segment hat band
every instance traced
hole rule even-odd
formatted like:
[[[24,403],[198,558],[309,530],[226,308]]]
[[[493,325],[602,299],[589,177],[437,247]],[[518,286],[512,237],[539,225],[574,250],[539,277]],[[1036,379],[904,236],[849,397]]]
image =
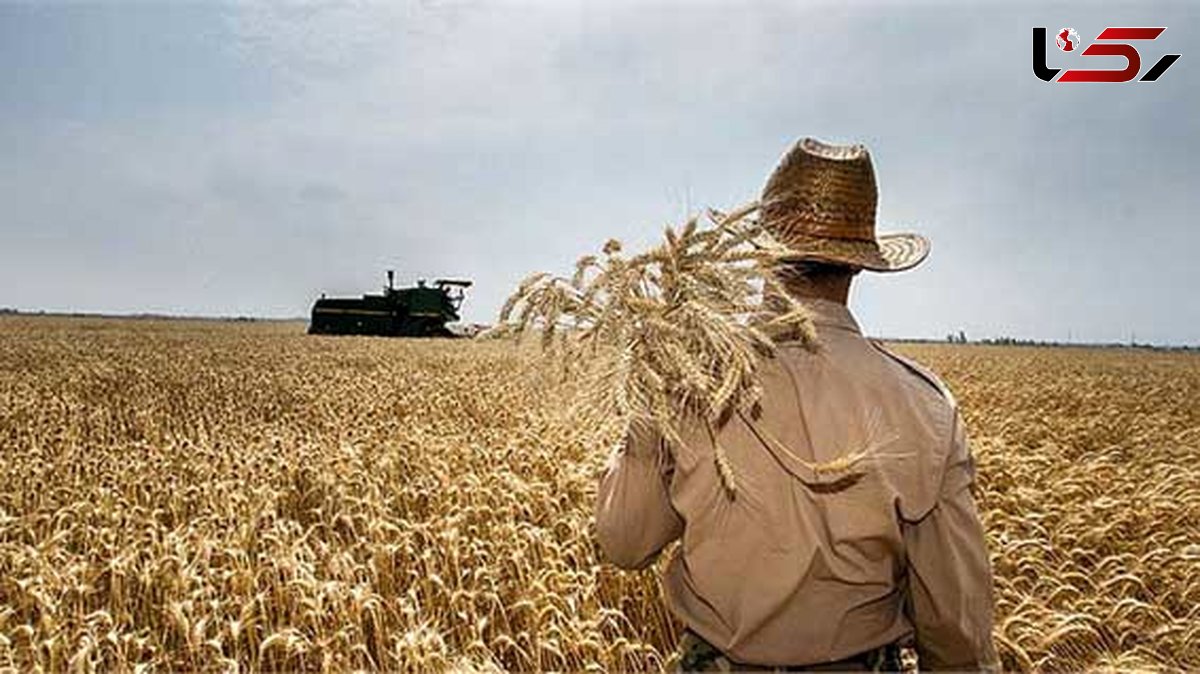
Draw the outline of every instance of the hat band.
[[[784,237],[797,236],[875,242],[874,221],[850,221],[812,218],[811,214],[802,212],[780,217],[767,218],[766,226]]]

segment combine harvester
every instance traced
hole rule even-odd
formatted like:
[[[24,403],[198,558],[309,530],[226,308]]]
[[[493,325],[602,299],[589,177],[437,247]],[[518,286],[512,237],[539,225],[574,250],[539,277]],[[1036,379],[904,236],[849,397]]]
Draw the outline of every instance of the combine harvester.
[[[424,280],[419,280],[416,287],[394,288],[394,272],[389,270],[387,274],[388,282],[382,295],[365,294],[360,298],[327,298],[323,295],[313,305],[308,334],[365,335],[411,337],[458,337],[446,324],[461,320],[458,311],[464,298],[464,289],[473,285],[469,280],[437,279],[432,286],[427,286]]]

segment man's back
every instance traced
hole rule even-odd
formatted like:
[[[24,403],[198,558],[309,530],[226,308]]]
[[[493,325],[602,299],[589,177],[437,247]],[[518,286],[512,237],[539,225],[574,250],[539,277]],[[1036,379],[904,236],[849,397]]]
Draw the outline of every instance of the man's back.
[[[815,352],[785,344],[763,370],[763,402],[755,414],[735,415],[711,437],[701,423],[684,434],[685,443],[667,461],[654,438],[631,442],[602,481],[597,511],[598,534],[606,555],[624,566],[644,566],[669,541],[682,536],[682,544],[664,578],[668,602],[689,628],[735,662],[759,665],[807,665],[840,660],[915,634],[924,666],[982,667],[996,661],[991,644],[991,581],[983,536],[969,491],[974,471],[960,420],[951,397],[933,377],[864,339],[845,306],[830,302],[812,301],[821,347]],[[733,498],[724,490],[714,459],[714,442],[723,446],[738,480]],[[846,471],[823,471],[821,465],[857,455],[863,457]]]

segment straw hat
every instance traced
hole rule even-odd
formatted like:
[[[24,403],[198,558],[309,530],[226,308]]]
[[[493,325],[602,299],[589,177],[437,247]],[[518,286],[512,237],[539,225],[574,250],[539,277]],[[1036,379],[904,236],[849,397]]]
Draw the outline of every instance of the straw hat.
[[[787,259],[824,261],[880,272],[902,271],[916,266],[928,255],[930,243],[924,236],[910,233],[875,235],[877,192],[874,170],[868,150],[862,145],[833,145],[806,137],[794,145],[781,161],[768,180],[762,196],[760,215],[766,228],[797,255]]]

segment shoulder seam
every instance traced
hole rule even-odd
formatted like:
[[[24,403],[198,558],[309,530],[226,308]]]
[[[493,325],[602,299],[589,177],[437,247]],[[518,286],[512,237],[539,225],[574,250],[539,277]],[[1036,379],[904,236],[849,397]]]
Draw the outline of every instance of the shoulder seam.
[[[888,357],[904,366],[904,367],[932,385],[948,402],[952,410],[958,410],[956,398],[940,378],[924,366],[912,359],[894,352],[875,339],[866,340],[876,349]]]

